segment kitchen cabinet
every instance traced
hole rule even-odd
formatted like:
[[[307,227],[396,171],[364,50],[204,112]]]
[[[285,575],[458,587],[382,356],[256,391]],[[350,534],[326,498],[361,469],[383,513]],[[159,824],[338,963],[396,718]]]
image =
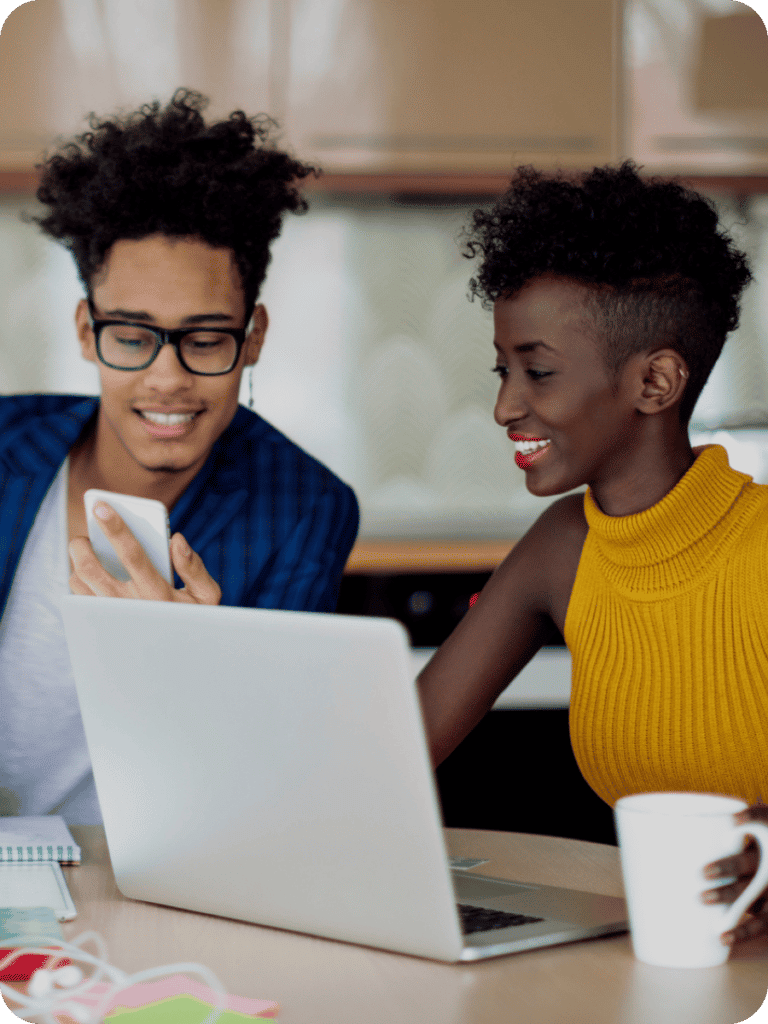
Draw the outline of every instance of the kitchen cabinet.
[[[132,108],[154,96],[164,101],[181,84],[211,96],[210,115],[219,117],[236,108],[272,114],[281,124],[283,144],[324,169],[324,177],[308,186],[338,192],[380,192],[490,195],[502,192],[514,166],[523,163],[577,170],[631,156],[649,172],[680,174],[695,180],[719,175],[723,188],[743,192],[763,191],[768,165],[768,38],[761,18],[745,4],[697,0],[682,5],[663,0],[422,0],[186,0],[134,4],[119,0],[34,0],[11,13],[0,37],[0,190],[32,190],[34,164],[56,138],[84,129],[84,114]]]
[[[195,89],[210,97],[209,114],[217,118],[241,107],[251,114],[269,111],[277,100],[274,91],[278,13],[283,4],[266,0],[157,0],[139,3],[128,0],[33,0],[11,12],[0,35],[0,170],[19,173],[29,172],[44,150],[61,138],[87,129],[85,118],[91,110],[105,116],[120,108],[127,112],[155,98],[165,103],[179,86]]]
[[[488,0],[470,5],[462,0],[202,0],[132,4],[121,0],[34,0],[11,13],[0,39],[0,164],[5,169],[28,170],[54,138],[83,128],[84,114],[131,108],[154,97],[164,100],[181,84],[211,95],[210,113],[219,116],[236,107],[273,114],[285,129],[283,139],[299,154],[332,172],[504,172],[523,162],[579,168],[610,160],[620,153],[621,0]]]
[[[768,169],[768,35],[761,16],[743,3],[718,4],[712,0],[696,0],[682,5],[665,0],[627,0],[624,8],[626,88],[625,122],[627,150],[650,173],[696,175],[764,175]]]
[[[619,0],[487,0],[472,4],[459,0],[350,0],[295,2],[291,6],[291,47],[285,87],[286,125],[297,150],[331,170],[422,172],[501,171],[529,161],[543,166],[588,167],[617,158],[620,149],[621,7]]]

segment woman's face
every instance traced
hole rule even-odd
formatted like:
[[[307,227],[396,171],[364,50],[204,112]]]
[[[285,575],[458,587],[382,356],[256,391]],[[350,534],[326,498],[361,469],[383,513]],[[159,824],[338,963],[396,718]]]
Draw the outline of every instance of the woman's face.
[[[526,485],[531,493],[542,496],[560,494],[585,484],[604,483],[627,468],[626,461],[636,443],[640,414],[636,408],[639,357],[630,358],[615,385],[594,338],[594,330],[584,306],[585,287],[567,279],[546,275],[534,279],[511,299],[499,299],[494,305],[496,368],[501,380],[494,416],[505,429],[516,448],[515,463],[526,472]]]

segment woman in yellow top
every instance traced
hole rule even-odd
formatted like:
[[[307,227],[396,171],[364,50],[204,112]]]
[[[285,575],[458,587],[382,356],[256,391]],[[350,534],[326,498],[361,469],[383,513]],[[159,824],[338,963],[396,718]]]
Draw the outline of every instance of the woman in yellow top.
[[[714,445],[693,451],[686,431],[693,407],[738,315],[739,296],[751,277],[745,257],[720,230],[710,201],[673,183],[641,180],[630,161],[617,168],[596,169],[577,183],[520,168],[509,190],[490,212],[476,211],[467,253],[484,257],[472,291],[493,305],[499,394],[494,416],[515,444],[529,491],[540,496],[559,495],[586,484],[590,490],[553,502],[495,572],[480,597],[419,677],[421,696],[434,762],[441,762],[488,711],[504,687],[552,636],[553,624],[563,633],[573,659],[571,733],[575,755],[586,780],[610,805],[623,794],[641,791],[696,790],[740,796],[752,805],[746,815],[768,821],[768,677],[768,489],[729,467],[724,449]],[[174,595],[153,570],[117,516],[102,525],[132,575],[132,584],[120,584],[102,570],[84,539],[71,544],[74,592],[171,599]],[[712,865],[710,876],[739,875],[740,882],[712,892],[711,900],[733,900],[755,869],[755,852]],[[768,928],[768,915],[757,914],[725,939],[730,942]],[[188,593],[202,592],[207,574],[199,559],[190,566]]]
[[[587,485],[587,494],[568,495],[551,504],[496,571],[474,605],[419,677],[420,690],[434,761],[440,763],[491,707],[501,692],[558,627],[573,657],[570,731],[575,756],[586,781],[611,805],[624,794],[647,791],[699,791],[735,795],[749,802],[751,819],[768,820],[768,660],[768,487],[729,467],[724,448],[714,445],[692,451],[687,428],[692,410],[729,333],[737,325],[739,296],[751,277],[745,257],[720,230],[710,201],[674,183],[641,179],[630,161],[618,168],[596,169],[578,183],[520,168],[509,190],[490,212],[476,211],[466,254],[483,256],[472,290],[494,307],[496,367],[501,382],[494,417],[514,443],[529,492],[544,497]],[[751,848],[737,858],[710,866],[707,877],[736,874],[740,881],[703,898],[732,901],[756,868]],[[756,904],[750,921],[723,938],[730,942],[768,928],[768,919]]]

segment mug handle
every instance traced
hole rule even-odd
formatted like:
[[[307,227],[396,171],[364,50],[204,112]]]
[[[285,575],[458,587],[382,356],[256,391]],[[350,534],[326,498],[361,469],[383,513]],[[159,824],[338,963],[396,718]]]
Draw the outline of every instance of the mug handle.
[[[754,838],[760,849],[760,859],[757,872],[747,887],[730,907],[725,917],[726,928],[734,927],[742,915],[768,886],[768,825],[757,822],[750,822],[742,825],[734,826],[735,834],[741,836],[749,835]]]

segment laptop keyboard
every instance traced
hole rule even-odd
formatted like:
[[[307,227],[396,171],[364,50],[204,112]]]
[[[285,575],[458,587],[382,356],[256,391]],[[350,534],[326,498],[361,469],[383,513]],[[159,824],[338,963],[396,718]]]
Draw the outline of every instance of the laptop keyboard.
[[[487,931],[519,925],[523,925],[542,921],[542,918],[534,917],[463,904],[457,904],[460,916],[462,930],[464,934],[469,934],[482,931]]]

